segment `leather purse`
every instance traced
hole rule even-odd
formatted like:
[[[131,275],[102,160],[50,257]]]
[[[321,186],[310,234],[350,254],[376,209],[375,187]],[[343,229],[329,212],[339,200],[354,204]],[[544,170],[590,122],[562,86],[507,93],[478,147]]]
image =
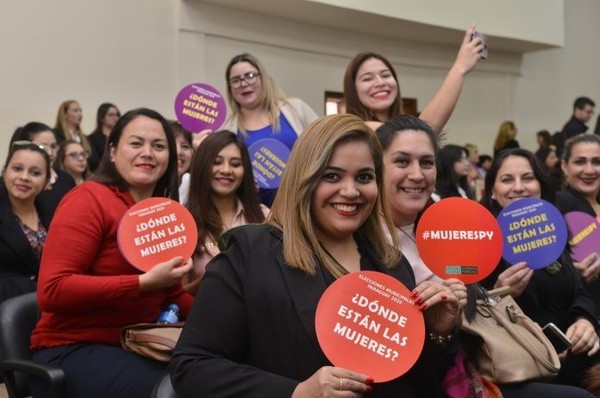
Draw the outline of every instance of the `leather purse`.
[[[122,329],[120,338],[122,347],[127,351],[131,351],[143,356],[148,357],[161,362],[169,362],[184,324],[184,322],[173,324],[141,323],[127,326]]]
[[[528,380],[556,377],[560,369],[560,363],[557,353],[539,325],[526,316],[518,305],[509,294],[509,286],[488,291],[483,297],[478,297],[476,304],[476,311],[471,321],[464,313],[461,328],[461,340],[465,341],[467,355],[482,375],[497,384],[512,383]]]

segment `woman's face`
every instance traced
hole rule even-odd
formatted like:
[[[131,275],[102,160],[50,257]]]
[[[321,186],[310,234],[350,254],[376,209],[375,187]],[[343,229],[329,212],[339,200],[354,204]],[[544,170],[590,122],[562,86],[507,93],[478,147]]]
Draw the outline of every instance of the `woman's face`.
[[[237,191],[241,185],[244,177],[244,169],[240,150],[237,145],[231,143],[223,148],[219,153],[213,162],[212,172],[211,189],[212,194],[221,197],[230,197],[235,196]]]
[[[596,143],[581,142],[572,146],[571,155],[568,161],[562,161],[561,166],[567,182],[570,187],[586,196],[595,198],[600,190],[600,144]]]
[[[44,131],[39,133],[34,136],[31,140],[35,144],[43,146],[46,151],[49,155],[51,164],[54,164],[57,154],[58,146],[56,138],[52,131],[48,130],[49,131]]]
[[[260,75],[249,78],[250,74],[255,74],[259,72],[258,69],[248,62],[239,62],[231,67],[228,77],[232,95],[241,108],[249,109],[253,109],[260,105],[262,100],[262,78]]]
[[[500,206],[503,208],[515,200],[528,197],[541,198],[541,186],[535,175],[530,163],[526,158],[519,156],[508,156],[504,161],[499,169],[493,185],[492,192],[493,196]]]
[[[454,163],[454,170],[456,174],[456,175],[460,177],[467,176],[471,170],[471,165],[465,151],[461,151],[461,159]]]
[[[558,161],[559,160],[554,149],[551,149],[548,153],[548,154],[544,162],[545,167],[549,170],[553,169]]]
[[[10,197],[19,201],[29,201],[33,202],[47,184],[47,176],[49,172],[46,161],[41,153],[27,149],[23,149],[15,152],[3,173],[3,177],[7,191]]]
[[[397,227],[410,224],[414,222],[418,213],[424,208],[434,189],[436,178],[435,153],[431,140],[425,132],[414,130],[406,130],[398,133],[384,153],[384,182],[386,190],[386,199],[391,209],[394,222]]]
[[[117,170],[122,177],[130,186],[129,190],[134,198],[139,199],[152,193],[156,184],[166,171],[168,167],[169,157],[169,148],[167,138],[161,123],[157,120],[144,116],[137,116],[126,125],[116,146],[110,147],[110,156]]]
[[[352,237],[353,233],[357,231],[368,218],[373,210],[378,194],[374,162],[368,145],[364,142],[353,141],[341,144],[335,148],[329,161],[311,198],[311,215],[315,225],[315,233],[320,240],[326,242],[337,242]]]
[[[82,145],[76,143],[72,143],[67,145],[64,156],[63,163],[64,168],[70,175],[75,176],[82,177],[82,175],[85,171],[87,167],[87,159],[89,155],[85,150]]]
[[[117,108],[113,107],[109,107],[102,121],[103,126],[108,128],[111,129],[115,126],[120,116],[120,114]]]
[[[178,175],[180,179],[183,174],[189,170],[193,153],[193,149],[191,144],[186,140],[183,134],[177,134],[175,139],[177,147],[177,159]]]
[[[68,106],[66,112],[66,122],[70,125],[76,127],[80,125],[82,118],[82,110],[78,102],[71,102]]]
[[[374,111],[381,121],[385,121],[389,117],[388,112],[391,106],[398,96],[398,85],[389,68],[380,60],[376,58],[370,58],[364,62],[359,68],[356,76],[355,83],[358,97],[360,102],[366,107]]]

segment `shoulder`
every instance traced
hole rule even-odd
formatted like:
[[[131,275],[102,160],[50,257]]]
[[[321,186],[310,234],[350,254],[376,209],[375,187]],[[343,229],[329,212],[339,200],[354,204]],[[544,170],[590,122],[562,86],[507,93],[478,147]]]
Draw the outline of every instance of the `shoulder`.
[[[293,111],[297,113],[304,119],[308,122],[312,122],[314,120],[318,117],[314,111],[307,103],[302,100],[298,98],[288,98],[280,104],[280,108],[282,112]]]
[[[232,245],[237,244],[243,250],[261,250],[263,247],[268,248],[278,242],[282,241],[281,231],[274,227],[268,224],[247,224],[233,228],[222,235],[220,240],[219,245],[223,250],[229,249]]]

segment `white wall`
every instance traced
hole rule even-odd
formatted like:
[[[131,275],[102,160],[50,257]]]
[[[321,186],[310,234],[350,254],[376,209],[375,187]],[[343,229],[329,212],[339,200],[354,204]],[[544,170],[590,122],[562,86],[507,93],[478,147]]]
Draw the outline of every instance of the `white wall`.
[[[410,44],[387,38],[354,33],[274,18],[197,2],[190,3],[182,0],[18,0],[0,2],[0,47],[3,51],[0,72],[0,161],[4,158],[9,137],[15,127],[31,120],[38,120],[52,125],[59,103],[68,98],[78,98],[84,109],[84,128],[87,133],[93,128],[96,108],[103,101],[113,101],[123,110],[143,105],[154,108],[173,118],[172,101],[182,86],[193,81],[205,82],[224,90],[224,67],[232,55],[249,50],[260,58],[278,83],[289,95],[304,98],[318,113],[323,114],[323,94],[325,90],[341,91],[343,72],[350,58],[358,51],[367,49],[381,52],[391,59],[398,71],[403,95],[418,98],[420,109],[432,97],[453,61],[460,37],[456,36],[456,46]],[[447,126],[450,142],[459,143],[472,142],[480,146],[480,152],[490,152],[493,138],[500,123],[505,119],[515,120],[520,130],[518,138],[525,147],[535,148],[535,132],[542,128],[559,129],[569,116],[573,99],[579,95],[588,95],[600,103],[600,54],[592,48],[600,34],[597,18],[600,13],[600,3],[596,0],[565,1],[565,29],[566,47],[522,55],[490,49],[490,60],[479,65],[469,76],[455,113]],[[477,20],[477,16],[464,8],[465,20]],[[541,17],[533,10],[530,19],[532,24]],[[555,11],[556,0],[552,0],[549,8]]]

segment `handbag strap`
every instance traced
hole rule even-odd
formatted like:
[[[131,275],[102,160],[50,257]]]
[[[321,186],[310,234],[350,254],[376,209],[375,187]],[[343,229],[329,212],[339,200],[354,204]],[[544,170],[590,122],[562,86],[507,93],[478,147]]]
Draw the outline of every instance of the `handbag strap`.
[[[514,314],[522,321],[522,325],[538,339],[550,354],[552,361],[548,360],[548,358],[537,350],[534,346],[529,343],[527,336],[523,336],[519,330],[514,327],[514,323],[510,320],[494,305],[487,305],[489,311],[498,323],[502,325],[516,341],[520,344],[543,366],[549,371],[556,373],[560,368],[560,363],[554,348],[540,329],[535,327],[532,321],[521,313]]]

